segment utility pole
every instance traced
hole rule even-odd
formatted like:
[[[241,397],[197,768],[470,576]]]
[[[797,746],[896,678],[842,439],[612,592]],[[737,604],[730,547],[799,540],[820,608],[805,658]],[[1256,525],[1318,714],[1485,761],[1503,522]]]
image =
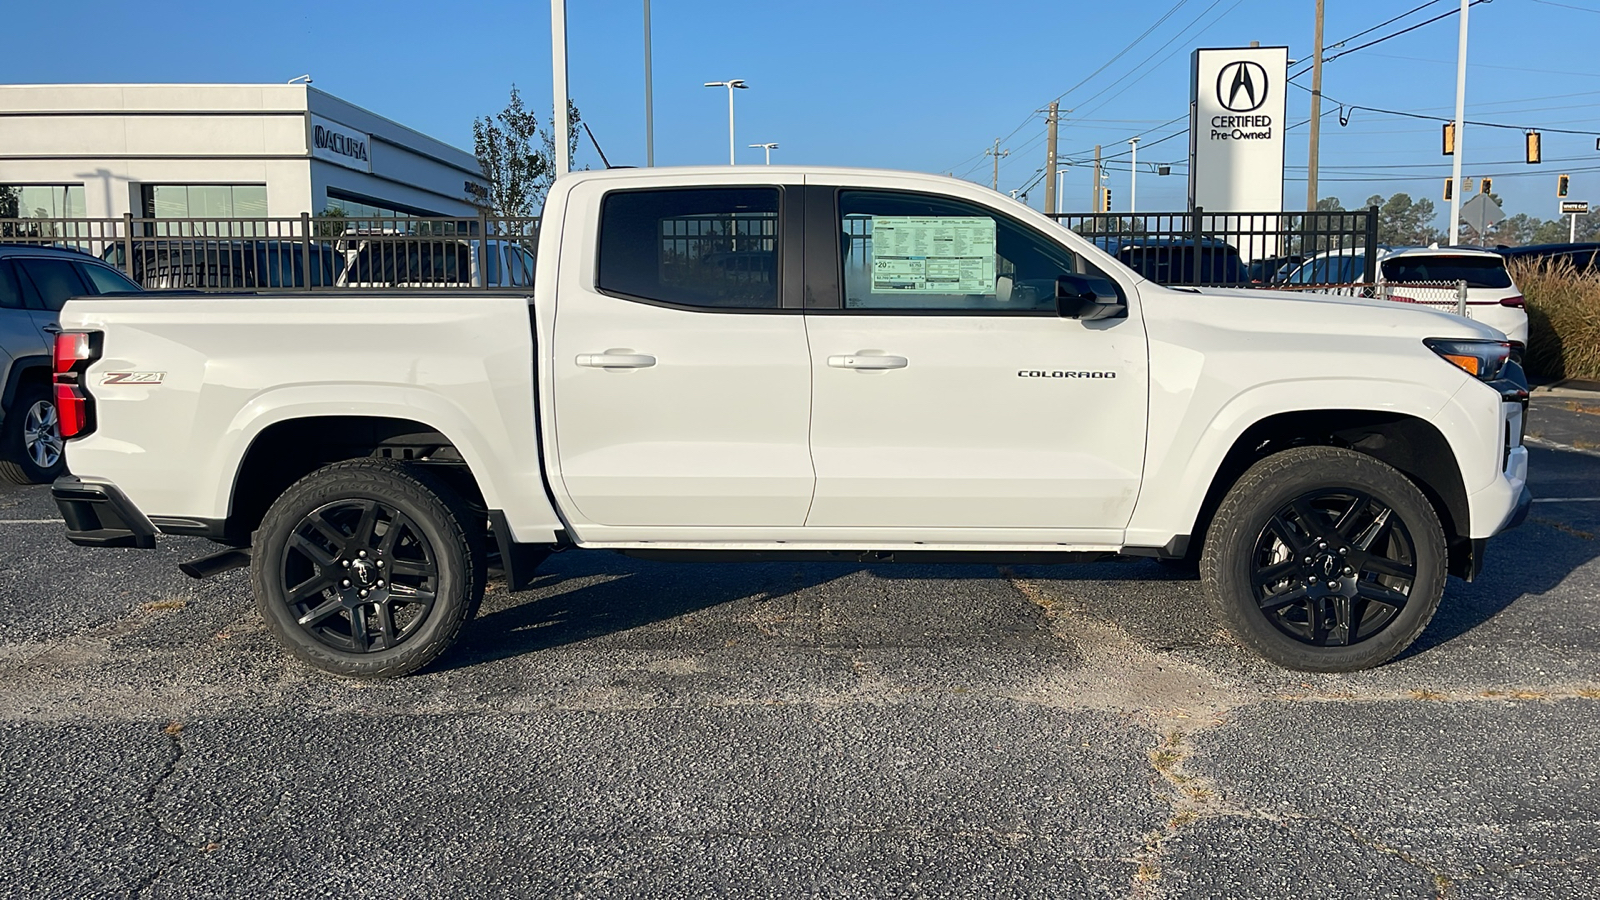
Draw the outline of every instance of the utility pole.
[[[555,122],[556,172],[557,178],[570,172],[570,155],[567,69],[565,0],[551,0],[551,23],[554,107]]]
[[[1136,212],[1136,187],[1137,165],[1137,149],[1139,138],[1135,137],[1129,140],[1131,157],[1130,162],[1130,185],[1129,210],[1130,214]]]
[[[653,78],[650,73],[650,0],[645,0],[645,165],[652,168],[656,163],[656,102],[651,96]],[[1322,4],[1322,0],[1316,1]]]
[[[1058,135],[1058,119],[1059,103],[1053,100],[1048,106],[1047,127],[1047,151],[1044,207],[1047,215],[1058,213],[1056,184]]]
[[[994,165],[992,183],[992,189],[998,191],[998,174],[999,162],[1002,157],[1009,156],[1009,149],[1002,151],[999,146],[1000,144],[1000,139],[996,137],[993,149],[985,151],[985,155],[992,155],[994,158]]]
[[[1452,186],[1448,230],[1449,243],[1453,245],[1458,242],[1461,202],[1461,183],[1464,136],[1464,104],[1467,70],[1468,14],[1470,0],[1461,0],[1458,47],[1456,98],[1454,123],[1455,139],[1454,153],[1452,159]]]
[[[1308,165],[1307,212],[1315,211],[1317,207],[1320,146],[1321,91],[1322,79],[1324,28],[1324,0],[1315,0],[1315,16],[1309,141]]]
[[[1109,211],[1103,208],[1102,178],[1101,145],[1096,145],[1094,149],[1093,192],[1092,208],[1096,213]]]

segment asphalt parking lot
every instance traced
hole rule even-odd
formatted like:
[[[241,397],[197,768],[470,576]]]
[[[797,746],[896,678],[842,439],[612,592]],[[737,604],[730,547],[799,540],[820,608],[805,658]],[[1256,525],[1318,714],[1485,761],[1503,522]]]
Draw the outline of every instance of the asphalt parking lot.
[[[170,539],[156,552],[77,549],[65,542],[45,488],[0,490],[0,884],[15,897],[456,897],[465,895],[623,897],[1594,897],[1600,867],[1600,398],[1539,394],[1530,423],[1536,508],[1525,527],[1494,540],[1483,579],[1450,583],[1440,613],[1411,653],[1376,672],[1317,677],[1275,669],[1234,647],[1207,618],[1198,586],[1149,561],[1040,568],[657,564],[577,551],[552,557],[531,593],[492,592],[457,650],[424,674],[376,684],[336,680],[286,660],[256,619],[243,572],[195,583],[174,568],[207,545]]]

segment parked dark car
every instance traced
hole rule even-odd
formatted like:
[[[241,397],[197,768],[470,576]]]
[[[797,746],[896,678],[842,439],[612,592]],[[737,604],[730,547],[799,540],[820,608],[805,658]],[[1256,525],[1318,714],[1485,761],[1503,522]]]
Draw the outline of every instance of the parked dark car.
[[[132,269],[125,264],[126,247],[122,241],[111,245],[103,255],[107,262],[131,272],[133,278],[148,289],[224,289],[299,288],[307,287],[306,244],[296,240],[239,240],[196,238],[138,237],[132,243]],[[344,261],[330,244],[319,242],[311,244],[310,287],[335,286]]]
[[[1600,271],[1600,242],[1580,243],[1548,244],[1517,247],[1496,247],[1496,251],[1510,260],[1563,261],[1570,263],[1579,273]]]
[[[1249,284],[1252,279],[1236,248],[1221,240],[1202,238],[1197,246],[1193,238],[1100,235],[1092,238],[1097,245],[1146,278],[1163,285],[1222,285]]]
[[[59,416],[53,391],[52,344],[58,328],[57,313],[71,296],[111,294],[141,290],[119,272],[85,252],[42,246],[0,244],[0,477],[18,484],[49,483],[65,471]]]
[[[1261,258],[1251,261],[1248,266],[1250,281],[1258,283],[1274,283],[1286,280],[1290,272],[1294,271],[1307,257],[1302,254],[1288,254]]]

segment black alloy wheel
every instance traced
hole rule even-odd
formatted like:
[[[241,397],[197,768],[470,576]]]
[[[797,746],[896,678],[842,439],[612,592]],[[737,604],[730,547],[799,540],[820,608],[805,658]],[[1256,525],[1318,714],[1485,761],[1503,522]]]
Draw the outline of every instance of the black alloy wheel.
[[[1271,623],[1290,638],[1314,646],[1349,646],[1372,638],[1394,623],[1405,607],[1416,578],[1415,545],[1405,524],[1392,507],[1363,492],[1318,490],[1307,493],[1280,507],[1259,534],[1253,556],[1255,598]]]
[[[295,657],[329,673],[359,677],[385,677],[408,673],[429,664],[451,646],[480,602],[485,587],[485,524],[443,480],[425,468],[385,459],[363,458],[326,465],[292,485],[274,502],[254,535],[251,575],[258,607],[269,630]]]
[[[288,605],[296,624],[321,644],[345,653],[366,653],[392,649],[414,637],[432,609],[439,587],[436,554],[426,535],[396,506],[373,499],[362,498],[334,501],[308,513],[297,524],[283,560],[281,578]]]
[[[1282,451],[1255,462],[1231,487],[1210,521],[1201,555],[1201,577],[1209,601],[1224,625],[1240,643],[1281,666],[1308,671],[1352,671],[1380,665],[1408,648],[1428,625],[1443,595],[1447,569],[1446,540],[1439,513],[1417,484],[1392,466],[1356,450],[1307,445]]]

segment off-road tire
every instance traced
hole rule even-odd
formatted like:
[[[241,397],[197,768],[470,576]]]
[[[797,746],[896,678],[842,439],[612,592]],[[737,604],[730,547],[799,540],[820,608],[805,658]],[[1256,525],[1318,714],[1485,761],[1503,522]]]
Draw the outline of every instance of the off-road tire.
[[[1407,649],[1425,629],[1440,602],[1447,576],[1447,548],[1438,513],[1422,491],[1402,473],[1375,458],[1350,450],[1320,446],[1289,449],[1256,462],[1230,489],[1209,526],[1201,561],[1201,580],[1214,611],[1240,643],[1269,660],[1287,668],[1320,672],[1354,671],[1380,665]],[[1414,575],[1405,604],[1380,631],[1347,646],[1316,646],[1291,636],[1273,624],[1256,595],[1256,553],[1267,527],[1285,506],[1310,493],[1341,489],[1361,492],[1391,509],[1409,534]]]
[[[51,483],[67,471],[64,451],[52,466],[40,466],[27,452],[24,436],[25,424],[29,411],[36,403],[45,402],[55,404],[51,389],[48,385],[28,384],[18,390],[4,421],[0,423],[0,477],[14,484],[27,485]]]
[[[292,655],[317,669],[346,677],[375,678],[404,675],[424,667],[448,650],[480,603],[486,582],[484,528],[462,499],[443,481],[422,468],[376,457],[334,463],[309,474],[288,488],[272,505],[253,538],[252,580],[257,606],[269,630]],[[337,502],[373,500],[398,510],[423,534],[435,557],[437,588],[434,601],[413,634],[392,647],[352,653],[329,646],[299,624],[292,610],[283,570],[289,543],[310,514]]]

